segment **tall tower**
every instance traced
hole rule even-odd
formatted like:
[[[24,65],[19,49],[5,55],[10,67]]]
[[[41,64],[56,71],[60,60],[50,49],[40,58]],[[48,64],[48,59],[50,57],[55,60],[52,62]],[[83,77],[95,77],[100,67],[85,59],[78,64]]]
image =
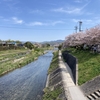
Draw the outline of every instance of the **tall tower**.
[[[82,21],[79,21],[79,32],[83,31],[81,29],[82,23]]]
[[[76,34],[77,32],[78,27],[76,26],[75,25]]]

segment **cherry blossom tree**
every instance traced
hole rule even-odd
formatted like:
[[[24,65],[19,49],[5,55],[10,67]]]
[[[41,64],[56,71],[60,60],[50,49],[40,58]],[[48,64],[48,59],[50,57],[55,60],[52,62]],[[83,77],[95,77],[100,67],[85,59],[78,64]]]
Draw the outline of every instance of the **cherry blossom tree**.
[[[74,33],[70,35],[65,38],[65,42],[64,45],[67,46],[79,46],[85,44],[89,45],[93,45],[100,44],[100,25],[98,25],[94,27],[84,31],[85,32]]]

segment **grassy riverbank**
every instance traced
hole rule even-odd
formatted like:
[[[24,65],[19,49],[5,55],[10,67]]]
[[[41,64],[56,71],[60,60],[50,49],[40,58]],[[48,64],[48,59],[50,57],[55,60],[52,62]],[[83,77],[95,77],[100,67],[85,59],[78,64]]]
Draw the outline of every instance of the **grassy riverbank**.
[[[79,75],[79,77],[78,84],[81,85],[86,82],[99,75],[100,75],[100,54],[97,53],[95,54],[89,51],[81,50],[77,50],[73,48],[69,48],[71,49],[68,49],[72,55],[74,55],[78,60]]]
[[[15,69],[16,69],[28,64],[29,63],[35,60],[35,58],[36,60],[38,56],[42,54],[43,54],[43,50],[34,51],[30,50],[8,50],[6,51],[1,51],[0,54],[0,76]]]
[[[62,93],[62,89],[60,88],[58,88],[52,91],[51,90],[50,88],[46,88],[45,91],[45,93],[42,100],[60,100],[62,99],[57,99],[57,97],[60,96],[58,95]]]
[[[54,56],[49,69],[48,72],[49,74],[57,68],[58,66],[59,61],[58,56],[58,51],[56,52],[54,52]]]
[[[44,93],[43,98],[42,100],[60,100],[62,99],[58,99],[58,97],[62,92],[62,87],[60,87],[55,89],[51,89],[54,87],[48,87],[44,89]],[[51,63],[50,67],[48,71],[48,74],[52,74],[51,73],[58,68],[59,61],[58,56],[58,51],[56,52],[54,52],[54,56]],[[50,81],[50,80],[49,79],[49,81]]]

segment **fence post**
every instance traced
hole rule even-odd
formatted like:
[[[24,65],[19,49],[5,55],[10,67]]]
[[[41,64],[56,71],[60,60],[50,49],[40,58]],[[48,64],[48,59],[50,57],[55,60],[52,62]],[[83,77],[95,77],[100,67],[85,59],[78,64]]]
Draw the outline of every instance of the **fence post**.
[[[78,85],[78,59],[76,57],[76,85]]]

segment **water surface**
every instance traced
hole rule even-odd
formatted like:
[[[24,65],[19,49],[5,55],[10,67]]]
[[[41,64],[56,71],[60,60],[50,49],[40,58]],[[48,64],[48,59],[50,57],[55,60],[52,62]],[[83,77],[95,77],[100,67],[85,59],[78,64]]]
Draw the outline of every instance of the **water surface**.
[[[0,78],[0,100],[40,100],[41,98],[42,93],[43,95],[43,91],[42,91],[45,86],[47,75],[47,71],[49,67],[53,56],[52,52],[50,52],[44,55],[39,57],[38,60],[35,61],[21,68],[17,69],[12,72],[1,77]]]

